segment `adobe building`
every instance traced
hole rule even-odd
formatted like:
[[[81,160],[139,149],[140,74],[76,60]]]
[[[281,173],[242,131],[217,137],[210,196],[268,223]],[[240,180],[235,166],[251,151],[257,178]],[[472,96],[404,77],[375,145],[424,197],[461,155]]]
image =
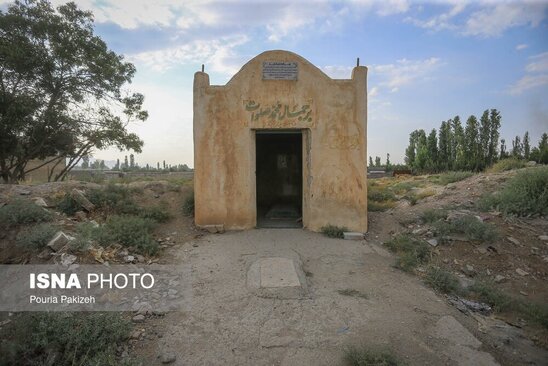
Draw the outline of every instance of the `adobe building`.
[[[315,66],[295,53],[277,50],[264,52],[251,60],[224,86],[210,85],[208,73],[196,72],[194,79],[194,161],[195,221],[197,226],[211,228],[215,225],[228,230],[261,227],[302,227],[318,232],[325,224],[343,226],[352,231],[367,232],[367,190],[366,173],[367,100],[366,89],[367,67],[359,66],[353,68],[351,79],[333,80]]]

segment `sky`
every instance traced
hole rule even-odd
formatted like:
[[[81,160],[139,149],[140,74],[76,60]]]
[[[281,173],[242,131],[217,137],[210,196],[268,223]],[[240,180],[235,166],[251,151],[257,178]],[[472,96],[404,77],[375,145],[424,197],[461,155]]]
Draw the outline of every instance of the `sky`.
[[[212,85],[223,85],[248,61],[263,51],[275,49],[289,50],[302,56],[334,78],[350,78],[357,56],[368,69],[368,155],[385,157],[388,152],[392,162],[402,162],[410,131],[421,128],[427,131],[439,127],[441,122],[457,115],[464,121],[472,114],[479,116],[485,109],[496,108],[502,113],[501,137],[508,140],[529,130],[534,145],[548,126],[548,1],[466,1],[458,0],[421,2],[406,0],[302,1],[294,0],[246,1],[117,0],[76,0],[77,6],[95,13],[95,32],[114,50],[136,65],[137,71],[130,89],[145,94],[145,107],[150,115],[148,121],[130,127],[146,142],[142,152],[134,157],[140,165],[161,163],[193,165],[192,126],[192,90],[194,73],[204,64]],[[130,153],[108,150],[93,153],[96,159],[114,160]],[[53,0],[54,6],[65,2]]]

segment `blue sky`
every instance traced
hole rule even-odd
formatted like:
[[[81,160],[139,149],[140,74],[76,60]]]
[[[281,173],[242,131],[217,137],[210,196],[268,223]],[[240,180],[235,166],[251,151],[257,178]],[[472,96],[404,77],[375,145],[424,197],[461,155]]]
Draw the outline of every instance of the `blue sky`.
[[[402,162],[410,131],[419,128],[429,130],[458,114],[464,120],[471,114],[480,115],[486,108],[498,108],[503,116],[502,136],[508,140],[528,130],[535,145],[541,133],[548,130],[548,1],[445,1],[423,2],[405,0],[317,1],[266,1],[82,0],[76,2],[80,7],[94,11],[97,32],[115,52],[124,54],[138,69],[131,89],[144,93],[150,117],[146,122],[132,127],[145,141],[143,153],[136,156],[136,161],[142,165],[164,160],[168,163],[193,165],[192,128],[192,93],[193,75],[204,63],[212,84],[225,84],[245,62],[265,50],[284,49],[298,53],[335,78],[349,78],[358,56],[361,64],[369,67],[368,155],[385,157],[390,152],[392,162]],[[95,158],[112,160],[125,155],[115,150],[95,152]]]

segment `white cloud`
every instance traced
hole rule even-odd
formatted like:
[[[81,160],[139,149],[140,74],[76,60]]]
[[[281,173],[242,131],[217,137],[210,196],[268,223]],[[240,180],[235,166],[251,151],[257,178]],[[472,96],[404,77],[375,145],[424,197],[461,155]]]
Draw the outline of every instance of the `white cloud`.
[[[421,19],[414,17],[407,17],[405,21],[419,27],[434,31],[451,30],[466,36],[474,36],[482,38],[486,38],[499,36],[508,29],[520,26],[528,26],[535,27],[539,25],[546,16],[547,2],[535,0],[516,1],[508,0],[501,0],[497,1],[491,0],[472,1],[464,0],[437,1],[438,5],[449,6],[449,10],[433,16],[427,19]],[[469,13],[464,11],[470,9]]]
[[[374,65],[370,67],[370,73],[371,77],[377,77],[380,79],[379,86],[394,92],[398,91],[402,87],[410,84],[420,79],[426,79],[440,64],[440,59],[433,57],[423,60],[415,60],[401,59],[392,64]]]
[[[237,72],[242,63],[239,57],[235,53],[234,48],[248,42],[248,37],[245,35],[235,35],[213,40],[195,40],[182,45],[165,49],[152,51],[148,51],[128,56],[128,60],[137,64],[143,65],[153,70],[160,72],[164,72],[177,65],[190,62],[199,63],[204,63],[214,71],[227,75],[231,75]]]
[[[536,1],[527,1],[523,2],[505,2],[495,3],[495,6],[489,6],[484,9],[472,13],[464,25],[463,34],[472,36],[489,37],[498,36],[502,34],[505,30],[513,27],[526,25],[534,27],[538,26],[545,17],[545,13],[548,3]]]
[[[525,75],[513,85],[509,89],[509,93],[513,95],[520,94],[528,90],[546,85],[548,85],[548,52],[544,52],[544,53],[530,57],[530,62],[525,67],[526,75]]]
[[[534,56],[530,57],[531,63],[527,64],[525,68],[526,72],[530,73],[539,72],[544,72],[548,71],[548,52],[544,52],[544,53]]]
[[[525,49],[529,47],[528,44],[518,44],[515,49],[518,51],[524,50]]]

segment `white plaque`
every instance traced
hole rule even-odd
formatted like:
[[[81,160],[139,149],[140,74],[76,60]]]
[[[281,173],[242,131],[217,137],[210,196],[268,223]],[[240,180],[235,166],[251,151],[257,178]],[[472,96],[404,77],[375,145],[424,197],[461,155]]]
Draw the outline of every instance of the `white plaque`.
[[[263,80],[298,80],[298,62],[270,62],[266,61],[268,62],[263,62]]]

